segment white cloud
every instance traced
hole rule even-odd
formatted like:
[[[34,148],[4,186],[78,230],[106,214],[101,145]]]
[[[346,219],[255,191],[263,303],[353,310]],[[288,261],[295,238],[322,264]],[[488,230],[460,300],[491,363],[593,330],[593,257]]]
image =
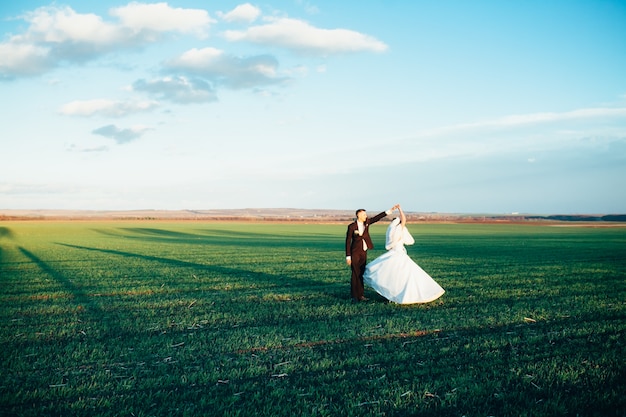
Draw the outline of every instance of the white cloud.
[[[147,31],[162,32],[174,31],[185,33],[194,33],[203,37],[207,35],[207,31],[210,25],[215,22],[204,9],[194,9],[172,8],[166,3],[145,4],[134,2],[126,6],[115,8],[110,11],[111,15],[119,18],[121,23],[121,27],[132,29],[135,32]]]
[[[211,102],[216,101],[217,97],[211,85],[206,81],[199,79],[190,79],[180,76],[178,77],[166,77],[150,81],[142,79],[135,82],[132,87],[134,91],[146,92],[156,96],[161,99],[184,104],[188,103]]]
[[[49,48],[29,43],[24,43],[13,41],[4,43],[0,43],[0,78],[4,77],[9,78],[16,75],[34,75],[42,73],[52,65],[48,56]]]
[[[178,66],[189,69],[201,69],[214,64],[220,60],[225,55],[224,52],[218,49],[210,47],[200,49],[194,48],[185,52],[180,56],[170,61],[170,65]]]
[[[231,11],[227,13],[217,13],[224,21],[229,22],[252,22],[256,20],[261,14],[260,9],[254,6],[249,3],[245,3],[236,7]]]
[[[217,84],[232,88],[249,88],[282,83],[289,79],[278,75],[278,61],[271,55],[261,55],[246,57],[239,57],[227,54],[215,48],[208,47],[200,49],[195,48],[185,52],[180,56],[166,63],[166,67],[170,70],[182,72],[207,79]]]
[[[103,99],[95,99],[91,100],[79,100],[73,101],[62,106],[60,110],[61,114],[69,116],[78,116],[87,117],[91,116],[120,117],[139,112],[149,111],[155,108],[159,105],[157,101],[118,101]]]
[[[372,52],[384,52],[389,48],[386,44],[370,36],[354,31],[346,29],[323,29],[317,28],[301,20],[289,18],[272,18],[269,23],[251,27],[243,31],[232,30],[223,32],[223,36],[229,41],[247,41],[253,43],[286,48],[299,53],[308,53],[320,55],[367,51]]]
[[[120,36],[119,29],[113,24],[104,22],[99,16],[92,14],[79,14],[69,7],[42,7],[25,15],[25,20],[30,23],[29,29],[24,36],[16,39],[27,41],[40,42],[47,44],[60,44],[66,42],[106,44],[119,41]]]
[[[7,78],[40,74],[52,69],[64,62],[81,62],[92,59],[119,48],[135,47],[160,40],[164,34],[172,32],[191,33],[204,37],[213,21],[205,10],[173,8],[164,3],[151,4],[131,3],[126,6],[112,9],[111,14],[119,20],[112,22],[105,22],[99,15],[78,13],[68,6],[61,7],[53,6],[39,8],[21,16],[28,24],[27,30],[22,34],[11,36],[7,41],[0,43],[0,77]]]

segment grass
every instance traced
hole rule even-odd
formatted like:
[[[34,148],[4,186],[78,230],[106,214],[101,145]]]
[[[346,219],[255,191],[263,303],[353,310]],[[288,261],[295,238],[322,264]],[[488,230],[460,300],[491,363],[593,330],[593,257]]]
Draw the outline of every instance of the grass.
[[[349,303],[349,274],[342,251],[345,225],[256,224],[181,222],[8,222],[0,223],[0,340],[2,344],[0,410],[3,415],[190,416],[194,415],[343,416],[415,415],[434,416],[626,416],[626,365],[626,230],[622,228],[555,227],[526,225],[469,225],[423,224],[409,225],[417,241],[408,253],[447,290],[441,299],[425,305],[401,306],[387,303],[369,290],[370,303]],[[371,227],[376,248],[369,259],[382,253],[385,225]]]

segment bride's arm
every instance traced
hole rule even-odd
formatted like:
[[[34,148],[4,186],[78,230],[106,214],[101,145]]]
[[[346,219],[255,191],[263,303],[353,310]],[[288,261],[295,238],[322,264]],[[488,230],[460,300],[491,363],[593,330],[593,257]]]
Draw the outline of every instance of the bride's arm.
[[[401,237],[403,245],[411,245],[415,243],[414,239],[408,230],[406,226],[406,217],[402,209],[399,207],[401,223],[401,233],[402,237]]]
[[[398,209],[400,213],[401,225],[403,228],[406,227],[406,217],[400,205],[398,205]]]

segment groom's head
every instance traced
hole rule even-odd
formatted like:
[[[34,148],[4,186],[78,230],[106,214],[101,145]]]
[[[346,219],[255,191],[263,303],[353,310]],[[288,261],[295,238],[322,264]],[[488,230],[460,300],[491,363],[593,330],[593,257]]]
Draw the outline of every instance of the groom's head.
[[[365,209],[358,209],[357,211],[356,209],[356,214],[357,220],[362,222],[366,220],[367,218],[367,214]]]

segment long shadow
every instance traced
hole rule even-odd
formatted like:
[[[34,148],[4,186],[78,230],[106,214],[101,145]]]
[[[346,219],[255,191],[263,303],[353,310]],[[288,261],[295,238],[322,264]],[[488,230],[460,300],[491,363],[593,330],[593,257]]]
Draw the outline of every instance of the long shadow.
[[[343,236],[328,236],[292,236],[279,234],[273,235],[269,234],[231,230],[208,230],[201,234],[181,232],[154,228],[121,228],[119,234],[108,230],[92,229],[96,232],[107,236],[161,243],[198,244],[218,244],[222,246],[247,246],[256,248],[263,247],[274,247],[306,248],[314,246],[318,248],[322,246],[335,248],[341,252],[343,241]]]
[[[0,241],[3,239],[13,240],[14,239],[14,235],[11,229],[7,227],[0,227]],[[0,264],[1,266],[4,254],[4,250],[5,250],[1,244],[0,246]]]
[[[215,265],[202,264],[181,260],[133,253],[110,249],[95,248],[63,243],[56,243],[59,245],[76,249],[91,251],[131,258],[161,263],[171,266],[190,268],[218,273],[229,277],[241,282],[263,282],[271,285],[275,287],[289,287],[290,277],[285,275],[277,275],[254,271]],[[299,288],[304,285],[312,287],[329,285],[325,282],[308,279],[297,278],[297,284]]]
[[[93,300],[92,298],[73,283],[65,276],[52,268],[45,262],[34,254],[23,247],[18,247],[19,251],[33,262],[45,273],[51,277],[57,282],[62,285],[62,287],[72,295],[74,300],[80,305],[84,307],[87,312],[101,317],[102,310]]]
[[[128,227],[118,229],[120,230],[138,235],[169,238],[172,239],[191,238],[195,239],[202,238],[212,238],[222,240],[225,238],[228,240],[235,240],[239,241],[244,240],[270,241],[275,240],[301,240],[301,236],[294,236],[279,234],[274,234],[255,232],[228,229],[228,230],[217,229],[197,230],[204,233],[187,233],[155,228]]]

